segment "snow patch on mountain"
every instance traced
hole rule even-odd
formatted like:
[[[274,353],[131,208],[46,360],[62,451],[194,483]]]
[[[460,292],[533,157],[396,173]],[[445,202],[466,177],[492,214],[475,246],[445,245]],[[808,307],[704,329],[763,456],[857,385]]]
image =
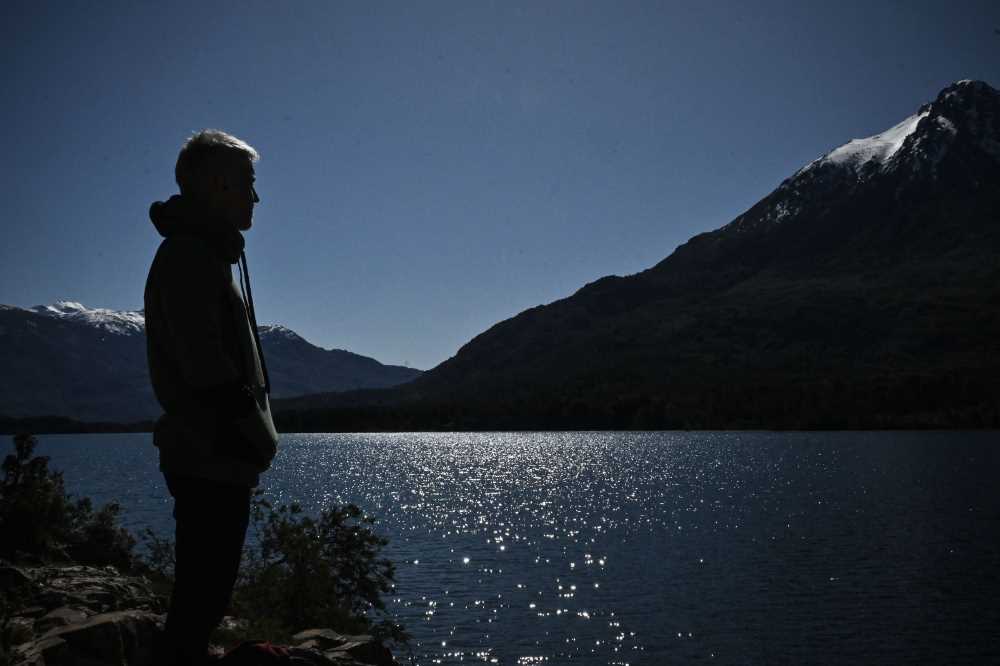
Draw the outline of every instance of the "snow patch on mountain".
[[[804,172],[820,164],[827,163],[851,167],[856,169],[869,162],[874,161],[880,164],[885,164],[902,146],[906,138],[916,131],[919,122],[929,114],[930,110],[926,110],[910,116],[901,122],[885,131],[866,138],[852,140],[803,168],[800,172]]]
[[[266,338],[277,339],[283,339],[291,341],[305,340],[292,330],[282,325],[258,325],[258,331],[262,339]]]
[[[45,316],[84,323],[117,335],[131,335],[144,333],[145,327],[144,310],[130,311],[120,311],[103,308],[90,308],[76,301],[61,300],[49,305],[39,305],[28,308],[19,308],[15,306],[0,305],[0,308],[22,310]],[[282,325],[260,325],[258,330],[262,338],[292,340],[305,340],[292,330]]]
[[[145,328],[144,311],[119,311],[102,308],[91,309],[78,302],[65,300],[49,305],[40,305],[27,309],[38,314],[63,319],[69,319],[83,322],[117,335],[131,335],[143,333]]]
[[[901,174],[903,182],[914,182],[918,178],[937,179],[939,166],[957,143],[1000,159],[1000,133],[995,117],[997,91],[981,81],[962,80],[944,89],[935,101],[921,106],[916,112],[887,130],[862,139],[853,139],[808,164],[784,181],[766,198],[724,227],[738,233],[777,226],[798,218],[805,209],[815,211],[819,198],[831,192],[842,198],[890,173]]]

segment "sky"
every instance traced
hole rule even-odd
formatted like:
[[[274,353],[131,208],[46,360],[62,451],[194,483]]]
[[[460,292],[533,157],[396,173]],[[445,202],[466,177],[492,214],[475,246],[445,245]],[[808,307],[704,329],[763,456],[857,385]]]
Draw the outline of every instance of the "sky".
[[[65,300],[114,309],[141,309],[145,276],[160,239],[148,219],[148,206],[177,192],[172,168],[185,138],[206,126],[232,132],[258,149],[255,225],[246,237],[258,322],[284,324],[318,346],[350,350],[386,362],[429,370],[487,328],[528,308],[563,298],[604,275],[629,275],[654,265],[693,235],[721,227],[766,195],[801,166],[849,140],[889,129],[956,79],[980,79],[1000,88],[1000,2],[584,2],[127,2],[7,2],[0,3],[0,65],[5,102],[0,107],[0,303],[25,307]]]

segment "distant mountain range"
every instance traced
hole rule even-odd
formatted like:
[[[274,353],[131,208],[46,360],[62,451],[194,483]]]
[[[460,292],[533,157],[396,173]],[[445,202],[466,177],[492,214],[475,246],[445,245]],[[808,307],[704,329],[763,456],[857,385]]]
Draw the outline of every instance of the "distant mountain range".
[[[431,428],[922,427],[1000,427],[1000,93],[982,81],[958,81],[890,130],[845,144],[800,169],[766,197],[724,227],[694,237],[654,267],[627,277],[607,276],[585,286],[570,297],[524,311],[473,338],[450,359],[398,389],[312,396],[280,402],[285,429]]]
[[[958,81],[889,130],[842,145],[798,170],[754,206],[720,229],[695,236],[655,266],[634,275],[603,277],[562,300],[524,311],[476,336],[445,362],[423,374],[338,350],[322,350],[284,327],[260,327],[283,431],[380,429],[1000,427],[1000,93],[982,81]],[[143,313],[88,309],[75,302],[25,309],[0,305],[0,416],[52,414],[83,420],[131,421],[157,415],[146,372]]]
[[[85,421],[130,422],[155,418],[161,411],[152,393],[147,370],[145,343],[145,321],[142,311],[120,311],[88,308],[76,302],[62,301],[51,305],[28,308],[0,305],[0,415],[7,417],[58,416]],[[277,398],[320,392],[393,386],[416,378],[421,372],[410,368],[384,365],[373,359],[343,350],[326,350],[311,344],[284,326],[260,326],[259,330],[271,378],[273,396]]]

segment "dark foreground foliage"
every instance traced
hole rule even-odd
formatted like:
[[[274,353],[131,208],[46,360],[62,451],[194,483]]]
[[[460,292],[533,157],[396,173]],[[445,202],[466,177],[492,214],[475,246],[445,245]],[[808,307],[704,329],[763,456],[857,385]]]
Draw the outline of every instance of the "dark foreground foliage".
[[[254,498],[251,517],[256,543],[247,549],[234,600],[237,615],[248,618],[269,617],[281,626],[274,627],[282,637],[304,627],[329,626],[346,633],[370,633],[399,642],[407,639],[403,628],[387,616],[382,596],[394,589],[394,565],[379,554],[388,541],[373,532],[374,518],[364,515],[359,507],[350,505],[324,510],[315,518],[305,515],[298,504],[274,507],[258,493]]]
[[[65,491],[62,473],[49,470],[47,456],[32,456],[38,440],[30,434],[14,435],[15,453],[7,455],[2,465],[3,476],[0,486],[0,557],[11,560],[30,561],[68,561],[95,566],[112,565],[122,571],[131,571],[135,562],[134,553],[135,539],[117,523],[121,507],[115,503],[106,504],[95,511],[89,498],[73,499]]]

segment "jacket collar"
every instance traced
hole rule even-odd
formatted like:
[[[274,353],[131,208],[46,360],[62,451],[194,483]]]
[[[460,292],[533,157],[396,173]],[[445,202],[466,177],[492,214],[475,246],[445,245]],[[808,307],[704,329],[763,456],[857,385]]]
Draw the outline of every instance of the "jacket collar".
[[[240,231],[226,224],[206,211],[188,198],[180,194],[171,196],[167,201],[156,201],[150,206],[149,216],[156,230],[165,238],[180,235],[196,236],[205,239],[215,250],[218,255],[229,263],[237,263],[245,246],[245,241]]]

